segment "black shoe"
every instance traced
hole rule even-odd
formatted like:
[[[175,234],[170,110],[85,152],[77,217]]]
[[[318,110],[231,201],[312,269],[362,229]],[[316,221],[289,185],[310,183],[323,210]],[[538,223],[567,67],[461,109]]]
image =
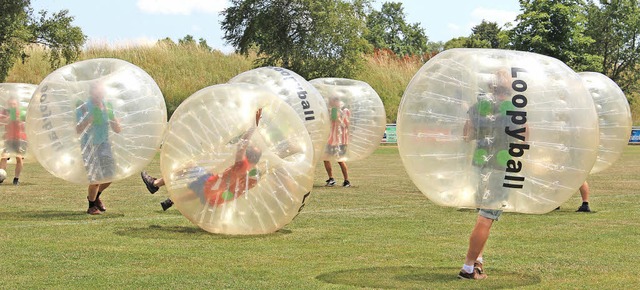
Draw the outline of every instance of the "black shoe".
[[[588,204],[586,205],[584,204],[580,206],[576,211],[577,212],[591,212],[591,211]]]
[[[21,183],[19,183],[19,179],[18,178],[14,178],[13,181],[13,185],[17,186]]]
[[[326,180],[326,184],[325,186],[331,187],[335,185],[336,184],[336,180],[335,182],[334,178],[328,178],[330,179]]]
[[[172,200],[170,199],[166,199],[166,200],[160,203],[164,212],[165,211],[168,209],[174,204]]]
[[[351,185],[349,181],[347,180],[344,181],[342,186],[345,187],[350,187]]]
[[[148,190],[151,194],[153,194],[159,190],[159,187],[153,185],[153,182],[157,179],[152,177],[145,171],[143,171],[142,173],[141,171],[141,176],[142,180],[145,184]]]
[[[474,269],[476,272],[477,270],[479,274],[483,274],[484,273],[483,270],[483,264],[477,261],[475,261],[474,264]]]
[[[478,268],[474,268],[473,272],[472,273],[468,273],[463,270],[460,271],[458,277],[458,278],[463,279],[481,280],[487,278],[487,275],[479,272]]]

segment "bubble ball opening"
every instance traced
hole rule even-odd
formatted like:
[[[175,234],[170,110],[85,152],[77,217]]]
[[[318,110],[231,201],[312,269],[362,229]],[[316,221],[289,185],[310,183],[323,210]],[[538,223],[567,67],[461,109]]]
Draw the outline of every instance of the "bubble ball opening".
[[[596,162],[591,171],[591,175],[607,169],[621,156],[624,149],[628,145],[632,127],[632,118],[628,101],[624,93],[615,82],[603,74],[595,72],[580,72],[579,74],[593,99],[598,117],[599,131],[599,144]]]
[[[294,109],[270,90],[255,85],[238,83],[211,86],[194,93],[177,108],[169,122],[161,154],[161,171],[172,200],[179,211],[189,220],[204,230],[213,233],[233,235],[251,235],[272,233],[291,222],[303,205],[313,185],[313,148],[311,139],[302,121]]]
[[[0,154],[2,158],[9,158],[8,163],[16,163],[16,157],[21,157],[26,164],[34,159],[30,152],[25,126],[28,105],[37,86],[32,84],[18,83],[0,83]]]
[[[386,127],[386,113],[381,99],[374,89],[365,82],[342,78],[319,78],[309,81],[313,86],[317,88],[326,103],[328,111],[330,128],[328,140],[325,140],[322,160],[333,161],[354,161],[361,160],[371,155],[379,145]]]
[[[398,145],[403,164],[414,184],[432,201],[439,205],[464,208],[483,208],[525,213],[545,213],[554,209],[574,194],[588,175],[595,161],[598,143],[598,124],[594,105],[579,76],[559,60],[533,53],[488,49],[450,49],[436,55],[419,70],[407,86],[400,105],[397,125]]]
[[[279,67],[261,67],[244,72],[232,78],[228,83],[234,84],[243,83],[247,83],[262,86],[273,92],[293,108],[303,122],[311,138],[314,150],[314,164],[319,161],[329,136],[329,117],[324,99],[314,86],[298,74],[290,70]]]
[[[100,58],[76,62],[57,69],[46,77],[37,88],[29,105],[26,123],[27,136],[35,157],[46,170],[57,177],[78,184],[96,184],[116,181],[127,177],[142,170],[157,153],[166,124],[167,114],[164,98],[157,84],[145,71],[130,63],[119,59]]]

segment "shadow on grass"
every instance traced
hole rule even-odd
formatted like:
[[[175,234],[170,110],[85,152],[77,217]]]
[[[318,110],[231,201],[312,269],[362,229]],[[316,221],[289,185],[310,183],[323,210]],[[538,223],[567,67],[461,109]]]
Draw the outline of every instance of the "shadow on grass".
[[[107,212],[103,214],[99,215],[90,216],[84,211],[22,211],[20,212],[6,212],[0,213],[0,219],[4,220],[25,221],[33,221],[44,220],[48,221],[63,220],[79,220],[98,219],[119,218],[125,215],[121,213],[111,213]]]
[[[592,214],[597,212],[598,211],[584,212],[578,212],[577,213],[575,209],[566,209],[560,208],[562,209],[556,209],[551,211],[547,213],[544,214],[549,215],[567,215],[572,214],[570,215],[581,214]],[[456,210],[459,212],[477,212],[477,209],[460,208]],[[531,215],[531,214],[512,212],[505,212],[505,214],[512,215]]]
[[[459,288],[470,289],[497,289],[514,288],[538,284],[541,282],[541,278],[530,274],[513,272],[496,269],[487,270],[488,278],[480,281],[463,280],[456,277],[461,268],[442,267],[438,268],[404,266],[402,267],[378,267],[348,270],[338,271],[319,275],[315,278],[327,283],[359,287],[390,289],[406,288],[423,289],[455,289]]]
[[[131,228],[114,232],[118,235],[146,239],[164,239],[195,240],[236,239],[255,239],[277,237],[283,235],[290,234],[291,230],[281,229],[274,233],[262,235],[231,235],[213,234],[195,226],[190,227],[182,226],[168,226],[153,225],[143,228]]]

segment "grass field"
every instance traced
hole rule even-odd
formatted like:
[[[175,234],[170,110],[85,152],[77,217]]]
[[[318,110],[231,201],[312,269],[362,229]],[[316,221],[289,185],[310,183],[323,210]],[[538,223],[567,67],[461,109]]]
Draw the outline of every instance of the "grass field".
[[[293,222],[274,234],[242,237],[208,234],[192,224],[173,208],[164,213],[158,204],[168,196],[164,188],[154,195],[149,194],[137,175],[115,183],[102,195],[108,211],[99,217],[86,215],[85,187],[68,183],[52,176],[35,163],[27,164],[19,187],[9,185],[13,167],[9,166],[9,179],[0,186],[0,289],[77,289],[81,288],[148,289],[170,288],[191,289],[355,289],[359,288],[470,289],[629,289],[638,287],[639,277],[637,268],[640,255],[640,147],[628,146],[622,158],[611,168],[589,178],[592,191],[591,206],[595,213],[575,213],[581,201],[577,193],[557,211],[542,215],[506,214],[495,224],[485,252],[485,268],[490,278],[482,281],[463,281],[456,278],[467,248],[468,237],[476,217],[476,212],[436,206],[418,191],[405,172],[395,146],[382,146],[369,159],[349,163],[353,188],[324,188],[326,175],[322,166],[317,166],[314,190],[303,211]],[[159,174],[158,158],[147,167],[151,174]],[[336,163],[334,171],[340,173]]]

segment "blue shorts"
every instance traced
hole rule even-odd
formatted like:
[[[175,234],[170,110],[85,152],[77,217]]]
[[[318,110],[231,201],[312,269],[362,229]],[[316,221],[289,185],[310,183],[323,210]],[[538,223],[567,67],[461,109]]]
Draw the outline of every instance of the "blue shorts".
[[[204,204],[205,200],[205,196],[204,192],[205,184],[207,181],[212,175],[207,173],[198,177],[197,179],[189,184],[188,187],[191,190],[197,195],[201,202],[202,203]]]
[[[501,210],[496,210],[482,209],[478,209],[478,212],[480,216],[496,221],[498,221],[498,220],[501,215],[503,211]]]

